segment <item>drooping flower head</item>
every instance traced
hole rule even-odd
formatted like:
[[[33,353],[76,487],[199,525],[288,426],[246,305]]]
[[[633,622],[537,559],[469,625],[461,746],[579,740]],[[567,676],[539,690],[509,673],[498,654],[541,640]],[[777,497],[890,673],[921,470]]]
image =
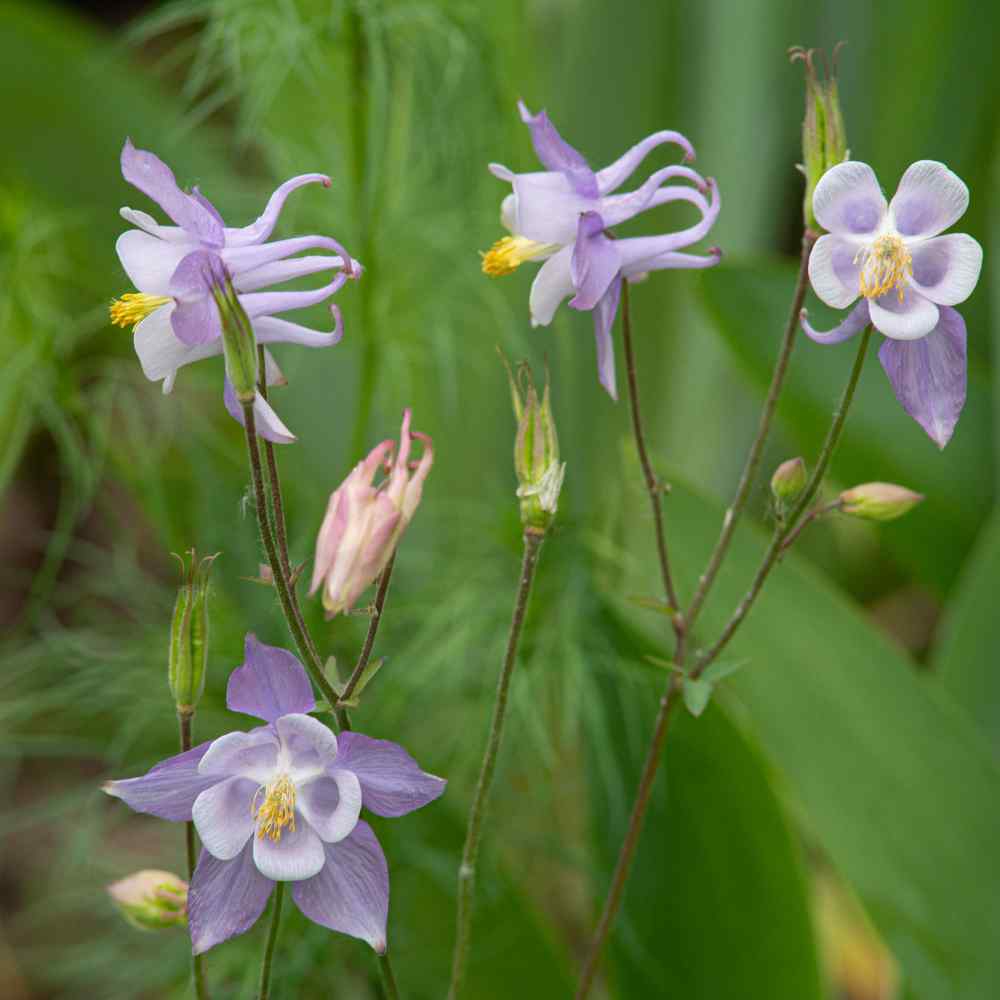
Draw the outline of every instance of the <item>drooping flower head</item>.
[[[831,307],[844,308],[861,299],[840,325],[826,334],[813,329],[803,310],[802,328],[817,343],[838,343],[858,333],[870,323],[887,338],[880,350],[880,360],[900,403],[942,449],[949,440],[964,404],[966,389],[966,327],[955,307],[973,293],[982,267],[982,248],[976,240],[963,233],[940,235],[963,215],[969,203],[969,189],[949,168],[933,160],[913,163],[905,172],[894,197],[887,203],[871,166],[850,160],[829,170],[818,183],[814,197],[815,217],[828,232],[815,243],[809,261],[810,282],[819,297]]]
[[[433,463],[432,440],[426,435],[410,431],[411,410],[404,411],[398,448],[391,438],[379,444],[359,463],[331,496],[318,536],[310,595],[322,586],[322,601],[329,617],[351,609],[360,595],[385,569],[420,501],[423,485]],[[411,470],[410,455],[413,437],[422,442],[424,451]],[[381,467],[387,467],[389,475],[376,485],[374,480]]]
[[[704,257],[679,252],[705,237],[721,209],[716,183],[686,166],[674,165],[655,171],[638,189],[622,194],[616,193],[653,148],[668,143],[682,147],[687,161],[695,158],[691,144],[679,132],[661,131],[648,136],[607,168],[594,172],[581,154],[561,138],[544,111],[534,115],[519,101],[520,116],[530,130],[534,148],[546,171],[518,174],[495,162],[488,167],[495,176],[512,184],[513,192],[502,201],[501,221],[511,234],[497,242],[483,257],[483,272],[494,277],[510,273],[526,261],[544,261],[531,287],[529,302],[532,325],[549,325],[559,304],[571,295],[570,307],[594,313],[599,381],[613,398],[617,399],[611,334],[623,279],[636,280],[658,269],[711,267],[719,261],[721,252],[714,248]],[[607,231],[649,209],[674,201],[687,201],[699,210],[700,221],[687,229],[659,236],[614,239]],[[687,180],[695,186],[666,183],[672,179]]]
[[[230,677],[226,699],[230,710],[261,718],[265,724],[249,731],[230,733],[163,761],[142,777],[107,783],[104,790],[136,810],[174,821],[194,821],[203,848],[188,894],[188,918],[193,950],[197,954],[249,929],[261,914],[277,881],[291,882],[293,901],[308,918],[331,929],[363,939],[377,951],[385,951],[389,886],[386,860],[371,828],[359,818],[363,807],[380,816],[398,817],[425,805],[443,794],[445,781],[427,773],[397,744],[345,731],[338,736],[309,714],[316,706],[306,671],[293,654],[246,636],[245,662]]]
[[[117,254],[138,292],[125,294],[111,304],[111,319],[116,325],[133,327],[135,349],[147,379],[163,382],[164,392],[171,392],[179,367],[222,353],[222,329],[211,288],[223,273],[231,279],[260,344],[289,342],[311,347],[331,346],[342,337],[339,309],[331,305],[335,328],[330,332],[315,331],[281,318],[280,314],[326,301],[350,278],[360,277],[361,269],[336,240],[317,234],[267,243],[289,193],[312,182],[330,186],[330,179],[323,174],[305,174],[288,180],[274,191],[261,217],[244,228],[227,228],[217,210],[196,187],[189,193],[180,189],[170,168],[151,152],[137,149],[127,140],[120,157],[123,178],[157,203],[176,225],[160,225],[147,213],[129,208],[120,209],[124,219],[138,227],[121,234],[116,244]],[[277,442],[294,439],[263,399],[256,408],[261,435]],[[266,291],[270,286],[322,272],[334,272],[330,282],[312,291]],[[273,358],[268,358],[269,378],[280,381],[280,372]],[[326,253],[295,256],[311,249]]]

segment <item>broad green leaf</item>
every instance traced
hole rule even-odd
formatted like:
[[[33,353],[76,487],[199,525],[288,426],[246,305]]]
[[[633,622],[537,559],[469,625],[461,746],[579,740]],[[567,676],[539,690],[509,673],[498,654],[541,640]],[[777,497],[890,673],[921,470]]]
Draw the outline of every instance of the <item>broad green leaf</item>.
[[[713,690],[713,684],[706,678],[699,679],[685,678],[682,684],[682,693],[685,706],[693,716],[698,717],[702,715],[710,700]]]

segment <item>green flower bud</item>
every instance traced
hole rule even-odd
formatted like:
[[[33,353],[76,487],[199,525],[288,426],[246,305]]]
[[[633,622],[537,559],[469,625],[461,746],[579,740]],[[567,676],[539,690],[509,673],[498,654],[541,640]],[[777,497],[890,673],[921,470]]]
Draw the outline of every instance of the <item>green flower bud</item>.
[[[258,377],[258,352],[253,326],[240,301],[228,272],[220,259],[215,258],[213,263],[209,285],[218,310],[221,324],[226,373],[240,402],[252,402],[256,396]]]
[[[891,521],[905,514],[925,498],[922,495],[895,484],[876,482],[858,485],[840,494],[841,511],[846,514],[865,519],[880,521]]]
[[[790,501],[797,497],[805,487],[807,482],[807,470],[804,461],[800,456],[796,458],[787,460],[778,466],[771,479],[771,490],[776,501],[780,504]]]
[[[814,61],[818,50],[795,47],[789,50],[791,61],[802,60],[805,65],[805,115],[803,125],[803,162],[800,168],[807,179],[804,201],[804,218],[806,227],[818,233],[820,229],[813,211],[813,195],[818,181],[826,171],[849,157],[843,118],[840,106],[836,76],[836,62],[839,49],[843,43],[839,43],[833,50],[830,67],[827,66],[825,53],[818,52],[824,68],[822,78],[818,75]]]
[[[188,884],[178,877],[166,871],[152,870],[143,870],[108,886],[107,891],[117,907],[129,923],[140,929],[152,931],[187,926],[187,906]]]
[[[560,463],[557,433],[551,408],[548,374],[540,401],[527,361],[519,364],[515,375],[505,359],[517,426],[514,450],[514,464],[519,486],[516,494],[520,501],[522,523],[526,530],[543,533],[548,529],[556,512],[565,470],[565,463]]]
[[[198,560],[194,549],[189,552],[190,563],[178,556],[182,570],[182,580],[175,605],[171,627],[168,667],[168,682],[178,713],[182,715],[192,715],[204,690],[209,636],[208,600],[209,587],[208,578],[215,555]]]

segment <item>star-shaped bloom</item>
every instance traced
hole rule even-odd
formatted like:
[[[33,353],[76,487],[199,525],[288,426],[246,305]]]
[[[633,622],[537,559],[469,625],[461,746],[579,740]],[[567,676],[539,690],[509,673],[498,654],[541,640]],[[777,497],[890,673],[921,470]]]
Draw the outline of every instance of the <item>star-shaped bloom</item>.
[[[339,342],[342,332],[338,308],[331,305],[334,324],[332,332],[315,331],[285,319],[280,314],[326,301],[350,278],[360,277],[361,269],[336,240],[320,234],[268,242],[289,193],[311,183],[331,184],[323,174],[305,174],[288,180],[274,191],[261,217],[244,228],[227,228],[217,210],[196,187],[189,193],[181,190],[170,168],[151,152],[138,150],[127,140],[120,157],[123,178],[156,202],[176,225],[162,226],[148,213],[129,208],[120,209],[124,219],[138,227],[121,234],[116,244],[117,254],[138,292],[127,293],[111,304],[111,317],[114,324],[134,327],[134,346],[146,377],[163,383],[164,392],[171,392],[179,367],[222,353],[221,325],[206,275],[223,269],[205,265],[210,257],[219,259],[230,276],[260,344],[288,342],[310,347],[327,347]],[[294,439],[263,398],[256,405],[261,435],[280,442]],[[330,282],[310,291],[273,291],[270,286],[322,272],[334,272]],[[267,360],[271,379],[280,381],[280,373],[272,357]],[[327,253],[295,256],[311,249]]]
[[[838,343],[872,325],[887,338],[880,349],[880,360],[901,404],[942,449],[949,440],[964,404],[966,391],[966,328],[962,317],[953,307],[969,297],[978,282],[983,253],[979,242],[964,233],[940,235],[963,215],[969,203],[969,190],[957,175],[939,162],[926,160],[913,163],[905,172],[894,197],[887,203],[871,166],[851,160],[831,168],[818,182],[812,203],[817,221],[829,232],[816,242],[809,260],[809,278],[818,296],[831,307],[845,308],[860,299],[841,324],[826,334],[813,329],[803,310],[802,328],[817,343]]]
[[[501,221],[512,235],[499,240],[483,258],[483,271],[493,277],[509,273],[526,261],[544,261],[530,291],[529,303],[532,325],[549,325],[560,303],[571,296],[570,307],[594,313],[599,381],[613,398],[617,398],[611,330],[618,307],[622,280],[639,280],[655,269],[712,267],[722,254],[714,247],[705,257],[679,252],[707,235],[721,210],[717,185],[687,166],[675,165],[656,170],[636,191],[616,193],[654,147],[669,143],[682,147],[687,161],[695,157],[690,142],[678,132],[662,131],[651,134],[602,171],[592,171],[583,156],[560,136],[544,111],[534,115],[519,101],[520,116],[530,130],[534,149],[546,171],[518,174],[495,162],[488,168],[497,177],[512,184],[513,192],[502,201]],[[674,201],[686,201],[695,206],[702,218],[688,229],[653,237],[613,238],[607,231],[654,207]],[[687,180],[695,186],[666,183],[672,179]]]
[[[292,899],[308,918],[331,929],[365,940],[378,952],[385,951],[389,885],[386,860],[371,827],[359,818],[362,808],[384,817],[398,817],[425,805],[443,794],[445,781],[427,773],[397,744],[346,731],[337,736],[309,713],[317,707],[305,669],[290,652],[263,644],[248,634],[244,662],[230,677],[226,703],[231,710],[260,718],[266,723],[248,732],[233,732],[163,761],[142,777],[106,783],[105,790],[136,810],[174,821],[194,821],[203,849],[188,892],[188,917],[193,950],[197,954],[249,929],[263,911],[277,881],[290,882]]]

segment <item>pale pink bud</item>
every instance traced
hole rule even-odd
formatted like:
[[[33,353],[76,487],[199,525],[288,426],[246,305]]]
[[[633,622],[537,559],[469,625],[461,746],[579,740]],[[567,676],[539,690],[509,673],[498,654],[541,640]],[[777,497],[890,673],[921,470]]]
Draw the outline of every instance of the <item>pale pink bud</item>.
[[[433,462],[432,440],[425,435],[410,431],[411,410],[407,409],[403,415],[399,446],[391,439],[381,442],[359,463],[331,496],[318,536],[310,595],[322,586],[322,600],[328,616],[349,611],[361,594],[384,570],[419,503],[424,482]],[[415,469],[408,468],[413,437],[423,442],[423,451]],[[388,465],[388,476],[376,485],[375,480],[379,468]]]
[[[147,930],[157,930],[186,925],[187,921],[186,909],[188,886],[186,882],[169,872],[157,870],[142,870],[108,886],[107,891],[126,919],[135,926]]]

